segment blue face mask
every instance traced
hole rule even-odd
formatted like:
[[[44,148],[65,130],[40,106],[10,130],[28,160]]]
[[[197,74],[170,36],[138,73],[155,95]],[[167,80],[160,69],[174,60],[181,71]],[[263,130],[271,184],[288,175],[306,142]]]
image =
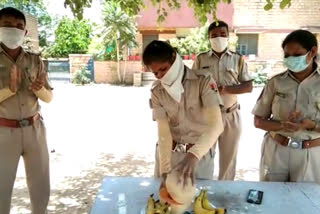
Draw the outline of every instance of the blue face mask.
[[[290,56],[283,59],[283,62],[286,67],[291,71],[297,73],[303,71],[309,66],[311,62],[310,61],[307,65],[306,60],[306,58],[309,53],[309,51],[307,54],[300,56]]]

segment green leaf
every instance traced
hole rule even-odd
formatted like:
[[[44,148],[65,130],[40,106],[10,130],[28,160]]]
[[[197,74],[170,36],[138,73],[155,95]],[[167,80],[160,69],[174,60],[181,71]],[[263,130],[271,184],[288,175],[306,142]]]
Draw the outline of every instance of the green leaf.
[[[288,8],[291,4],[291,0],[282,0],[280,3],[280,8],[283,9],[287,7],[288,5]]]
[[[273,8],[273,4],[271,3],[269,3],[264,6],[264,10],[268,11],[272,9]]]

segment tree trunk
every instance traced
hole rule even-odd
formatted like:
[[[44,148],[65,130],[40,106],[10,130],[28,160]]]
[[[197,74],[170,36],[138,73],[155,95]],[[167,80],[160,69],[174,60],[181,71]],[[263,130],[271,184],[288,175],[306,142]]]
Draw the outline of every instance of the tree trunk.
[[[119,43],[117,39],[116,41],[116,47],[117,61],[117,71],[118,79],[120,83],[122,82],[120,70],[120,63],[119,48]]]
[[[124,67],[123,74],[122,79],[123,77],[123,83],[125,84],[126,73],[127,65],[127,57],[128,57],[127,53],[128,49],[127,51],[127,45],[125,45],[124,48],[124,55],[123,53],[124,61]]]

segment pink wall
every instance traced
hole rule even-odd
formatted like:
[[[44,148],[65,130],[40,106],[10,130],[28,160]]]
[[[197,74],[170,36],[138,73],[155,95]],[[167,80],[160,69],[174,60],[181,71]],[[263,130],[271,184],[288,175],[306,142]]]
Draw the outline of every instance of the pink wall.
[[[170,10],[168,11],[168,15],[164,23],[162,23],[161,27],[166,28],[189,28],[198,27],[201,25],[194,16],[193,9],[188,7],[186,0],[182,0],[181,7],[178,11]],[[137,17],[138,28],[157,28],[157,23],[156,21],[158,16],[157,14],[158,6],[154,7],[150,1],[145,1],[146,7],[143,11],[141,11],[138,18]],[[218,18],[227,22],[232,28],[234,8],[232,4],[227,4],[221,3],[218,5],[217,16]],[[210,14],[209,16],[210,20],[212,20]],[[168,8],[166,5],[163,7]]]

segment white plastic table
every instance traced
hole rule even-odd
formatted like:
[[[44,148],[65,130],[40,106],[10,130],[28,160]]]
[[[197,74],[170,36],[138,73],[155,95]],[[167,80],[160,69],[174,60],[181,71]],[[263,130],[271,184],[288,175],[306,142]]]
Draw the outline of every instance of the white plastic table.
[[[197,188],[206,188],[208,191],[208,197],[213,205],[220,207],[226,207],[228,214],[320,214],[320,185],[311,183],[294,183],[272,182],[219,181],[205,180],[197,180]],[[90,214],[140,214],[145,205],[150,194],[157,192],[159,187],[159,180],[152,178],[118,177],[105,177],[99,190],[95,201],[91,209]],[[257,189],[264,192],[262,203],[261,205],[256,205],[245,202],[249,189]],[[157,196],[155,193],[155,200]]]

